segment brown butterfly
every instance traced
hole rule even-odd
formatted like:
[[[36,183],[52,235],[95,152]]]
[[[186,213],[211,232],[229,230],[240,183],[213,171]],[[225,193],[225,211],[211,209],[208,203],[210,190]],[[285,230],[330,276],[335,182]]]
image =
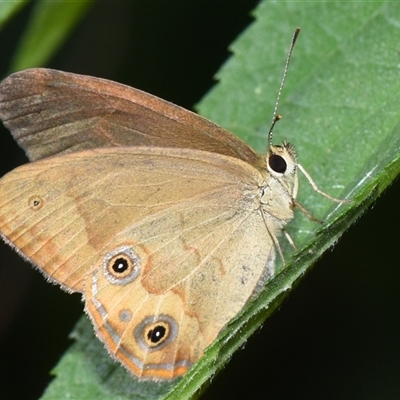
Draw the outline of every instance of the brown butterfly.
[[[33,264],[51,281],[59,284],[68,292],[81,292],[98,337],[103,341],[109,352],[137,377],[161,380],[181,376],[195,363],[224,327],[263,286],[274,273],[276,252],[280,250],[278,238],[286,224],[292,219],[297,191],[297,162],[293,147],[285,142],[280,146],[270,145],[267,154],[258,155],[246,144],[226,130],[191,112],[141,91],[107,80],[46,69],[30,69],[11,75],[0,84],[0,117],[33,162],[16,169],[0,179],[0,232],[4,239]]]

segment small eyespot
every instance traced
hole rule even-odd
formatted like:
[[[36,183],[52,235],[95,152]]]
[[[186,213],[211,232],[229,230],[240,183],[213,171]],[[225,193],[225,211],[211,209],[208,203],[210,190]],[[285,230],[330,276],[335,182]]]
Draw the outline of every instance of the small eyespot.
[[[128,309],[124,309],[119,312],[119,320],[122,322],[130,322],[132,318],[132,312]]]
[[[40,210],[43,206],[44,202],[42,198],[40,196],[34,195],[36,196],[31,196],[28,200],[29,207],[33,210],[36,211]]]
[[[268,160],[269,166],[274,172],[281,173],[285,173],[287,168],[287,164],[284,158],[281,156],[274,154],[273,154],[269,156]]]
[[[113,250],[106,254],[103,261],[103,269],[105,277],[113,284],[125,285],[133,281],[139,274],[141,265],[140,260],[136,253],[128,246],[123,246]]]
[[[159,350],[175,340],[178,333],[178,326],[175,320],[169,316],[165,315],[159,315],[157,316],[151,316],[144,319],[136,328],[134,332],[134,337],[144,351],[154,351]]]

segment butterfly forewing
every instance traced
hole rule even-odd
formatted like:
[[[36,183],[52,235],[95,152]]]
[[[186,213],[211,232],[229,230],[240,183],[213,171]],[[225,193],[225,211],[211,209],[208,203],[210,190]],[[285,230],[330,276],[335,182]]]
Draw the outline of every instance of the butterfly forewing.
[[[108,80],[47,69],[38,68],[18,72],[8,77],[0,83],[0,117],[32,161],[56,155],[101,147],[149,146],[198,149],[231,156],[254,164],[257,160],[257,154],[242,141],[227,131],[204,118],[173,104],[136,89]]]

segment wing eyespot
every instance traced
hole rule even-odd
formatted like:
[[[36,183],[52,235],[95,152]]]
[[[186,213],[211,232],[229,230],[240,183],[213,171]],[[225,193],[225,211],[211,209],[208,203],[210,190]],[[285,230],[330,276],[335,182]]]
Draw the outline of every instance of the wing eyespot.
[[[132,312],[128,309],[124,309],[120,311],[118,315],[120,322],[130,322],[132,319]]]
[[[162,315],[146,317],[134,330],[134,337],[142,349],[149,352],[161,350],[163,348],[174,341],[177,337],[178,333],[178,325],[172,317],[162,314]]]
[[[35,196],[31,196],[28,200],[29,207],[34,211],[38,211],[39,210],[43,207],[44,203],[44,202],[43,198],[37,195],[33,195]]]
[[[104,258],[102,263],[104,275],[110,283],[120,285],[126,285],[136,279],[140,272],[141,266],[140,259],[130,246],[121,246],[107,253]]]

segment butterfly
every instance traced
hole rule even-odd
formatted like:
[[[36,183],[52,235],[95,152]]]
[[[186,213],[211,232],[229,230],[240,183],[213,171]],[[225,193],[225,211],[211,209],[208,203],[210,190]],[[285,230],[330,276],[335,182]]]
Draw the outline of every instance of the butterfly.
[[[0,232],[2,237],[46,276],[49,281],[57,283],[66,291],[82,293],[86,310],[98,336],[109,352],[137,377],[142,379],[167,380],[183,375],[200,357],[226,325],[275,273],[275,255],[281,252],[278,238],[293,215],[297,192],[297,158],[293,146],[285,142],[277,146],[270,144],[266,154],[260,155],[231,133],[200,116],[144,92],[107,80],[48,69],[37,68],[15,73],[0,83],[0,117],[32,162],[15,169],[0,179]],[[309,177],[315,189],[330,199],[334,199],[320,191]]]

